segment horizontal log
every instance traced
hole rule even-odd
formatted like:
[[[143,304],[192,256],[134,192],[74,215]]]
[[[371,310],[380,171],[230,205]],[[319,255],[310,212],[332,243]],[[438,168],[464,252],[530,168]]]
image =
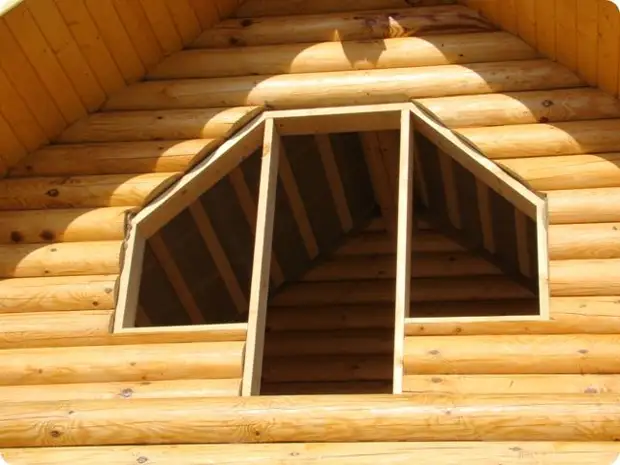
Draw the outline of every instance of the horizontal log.
[[[496,161],[499,165],[516,174],[526,181],[532,189],[541,190],[557,190],[612,187],[620,187],[620,152],[608,153],[577,155],[557,156],[533,158],[504,159]]]
[[[620,393],[620,375],[586,375],[578,374],[572,375],[544,374],[512,374],[506,375],[406,375],[403,380],[403,392],[420,393],[441,393],[465,395],[472,394],[579,394]]]
[[[620,223],[593,223],[595,224],[553,225],[549,228],[549,255],[551,260],[586,259],[620,259]]]
[[[341,395],[378,394],[387,394],[393,392],[393,384],[391,380],[383,381],[356,381],[352,382],[348,381],[338,382],[300,382],[278,383],[267,383],[263,382],[261,385],[261,395],[317,395],[328,394],[332,395],[336,394]]]
[[[518,37],[502,32],[484,33],[441,35],[422,38],[410,37],[374,40],[364,40],[345,42],[325,42],[314,44],[288,44],[239,48],[235,49],[187,50],[175,53],[166,59],[148,74],[150,80],[227,77],[236,76],[289,74],[398,68],[533,59],[538,57],[538,53]]]
[[[124,174],[183,171],[191,164],[216,148],[220,141],[219,139],[194,139],[190,140],[129,142],[89,144],[51,145],[38,150],[11,170],[11,177],[36,176],[59,176],[113,174]]]
[[[147,202],[149,198],[169,186],[180,176],[175,173],[150,173],[131,175],[127,174],[65,177],[49,177],[6,179],[0,181],[0,210],[22,210],[62,208],[85,208],[139,206]]]
[[[307,463],[351,465],[406,465],[412,463],[431,463],[435,465],[495,465],[499,464],[524,465],[559,464],[567,465],[600,464],[612,464],[620,452],[620,446],[615,442],[457,442],[430,442],[314,443],[194,445],[160,446],[61,447],[51,448],[5,449],[2,453],[10,465],[64,465],[68,463],[85,463],[92,465],[129,464],[142,457],[154,463],[185,465],[203,465],[208,462],[224,465],[255,465],[258,461],[274,464],[302,464]]]
[[[318,281],[331,281],[377,279],[396,279],[396,255],[361,255],[340,257],[329,260],[317,265],[303,275],[302,280],[307,282]],[[411,260],[411,278],[420,278],[472,276],[493,276],[502,274],[499,269],[486,260],[469,253],[425,253],[423,254],[414,254]]]
[[[189,139],[200,138],[205,139],[224,138],[241,128],[247,122],[259,113],[262,109],[255,107],[218,108],[199,108],[203,105],[195,105],[193,110],[180,110],[176,109],[161,111],[95,113],[75,123],[60,135],[56,142],[62,143],[121,142]],[[223,106],[220,102],[214,106]],[[140,88],[131,86],[136,90]]]
[[[193,398],[239,396],[240,379],[230,378],[232,379],[202,379],[151,381],[62,384],[34,385],[6,386],[0,386],[0,403],[13,402],[60,401],[93,400],[128,399],[169,398]]]
[[[487,335],[560,334],[620,334],[620,298],[616,296],[602,296],[598,297],[552,297],[550,301],[550,312],[551,316],[549,320],[524,321],[467,321],[459,320],[426,322],[422,323],[408,320],[405,326],[405,335],[412,336]],[[445,303],[438,307],[444,314],[455,315],[463,315],[498,314],[500,310],[513,315],[519,315],[529,311],[532,305],[530,301],[498,301],[494,302],[468,302]],[[430,304],[425,304],[422,308],[425,316],[431,311]],[[421,308],[418,303],[414,310]]]
[[[410,99],[501,92],[552,89],[583,86],[582,80],[564,67],[549,60],[528,60],[507,62],[391,69],[281,75],[256,77],[250,76],[227,78],[197,79],[142,82],[128,87],[112,95],[105,105],[106,110],[158,110],[176,108],[194,108],[219,106],[266,105],[278,109],[406,102]],[[136,125],[123,126],[128,134],[138,131]],[[105,129],[100,137],[109,137],[109,127]],[[149,116],[155,113],[141,113]]]
[[[190,46],[194,48],[214,48],[295,43],[333,42],[440,34],[489,31],[497,29],[493,25],[482,19],[478,13],[468,8],[457,5],[423,8],[409,8],[386,11],[363,11],[343,12],[306,16],[283,16],[259,19],[233,19],[225,20],[203,32]]]
[[[620,187],[614,188],[580,189],[576,190],[554,190],[546,191],[548,200],[550,220],[552,224],[608,223],[620,221],[620,209],[616,207],[620,204]]]
[[[355,281],[297,283],[279,291],[273,298],[271,305],[276,306],[300,306],[339,305],[394,302],[394,282],[390,280],[353,280]],[[412,280],[411,293],[412,302],[478,301],[483,300],[508,299],[527,299],[533,297],[529,291],[504,276],[487,276],[483,277],[451,278],[424,278]]]
[[[565,297],[576,296],[595,296],[620,295],[620,259],[584,259],[582,260],[562,260],[552,261],[550,265],[550,290],[552,295]]]
[[[262,381],[266,383],[317,382],[343,382],[366,381],[391,381],[393,376],[393,358],[391,354],[385,355],[351,354],[345,355],[337,354],[324,355],[268,357],[263,362]]]
[[[239,18],[272,16],[293,15],[320,14],[339,12],[373,10],[401,8],[441,5],[455,3],[455,1],[449,0],[342,0],[335,4],[330,0],[315,0],[309,3],[305,0],[257,0],[245,2],[238,7],[232,16]]]
[[[598,335],[575,334],[571,335],[516,335],[508,339],[504,335],[481,336],[464,336],[457,338],[449,336],[433,336],[421,338],[405,337],[404,362],[405,374],[615,374],[620,373],[620,359],[617,355],[617,348],[620,341],[620,335]]]
[[[459,132],[473,143],[488,157],[493,159],[516,158],[600,153],[620,151],[620,119],[609,119],[607,120],[559,122],[552,124],[531,124],[461,129]]]
[[[56,402],[11,403],[0,406],[0,423],[3,433],[0,440],[1,447],[57,446],[204,443],[308,442],[440,441],[504,441],[517,440],[538,441],[613,441],[620,433],[620,398],[615,394],[587,395],[482,395],[462,397],[437,394],[383,395],[349,396],[344,403],[342,396],[316,396],[191,399],[149,399],[97,401],[76,401],[60,405]]]
[[[0,245],[0,278],[11,278],[88,275],[93,274],[114,274],[119,273],[119,264],[122,241],[117,241],[75,242],[48,244],[22,244]]]
[[[396,245],[384,229],[383,231],[377,232],[365,231],[349,239],[334,252],[334,256],[355,256],[360,255],[393,254],[396,252]],[[464,248],[442,234],[430,231],[416,231],[411,245],[413,252],[426,253],[434,252],[439,253],[462,252]]]
[[[394,330],[389,328],[381,329],[359,329],[349,330],[339,329],[332,331],[298,331],[276,332],[267,336],[265,342],[265,356],[277,356],[331,355],[366,354],[373,355],[384,354],[391,355],[394,347]]]
[[[558,122],[620,117],[620,101],[609,94],[593,88],[576,88],[540,91],[497,93],[481,95],[422,99],[418,101],[438,117],[447,126],[453,128],[472,128],[524,124]],[[530,143],[528,150],[535,150]],[[549,101],[555,102],[549,107]]]
[[[0,359],[3,369],[0,375],[0,385],[40,385],[53,384],[172,380],[177,379],[194,379],[199,375],[204,378],[213,379],[240,378],[244,342],[216,342],[181,344],[158,344],[117,346],[99,347],[8,349],[0,351]]]
[[[0,244],[40,243],[63,242],[101,241],[123,240],[125,234],[125,219],[130,210],[130,207],[105,207],[92,209],[65,209],[10,211],[0,212]]]

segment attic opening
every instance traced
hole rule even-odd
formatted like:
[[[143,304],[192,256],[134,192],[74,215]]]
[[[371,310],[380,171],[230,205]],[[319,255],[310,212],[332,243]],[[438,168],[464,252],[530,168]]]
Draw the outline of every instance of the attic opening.
[[[546,202],[414,103],[387,105],[265,112],[195,166],[132,220],[119,288],[115,331],[204,331],[214,338],[232,331],[246,335],[242,395],[401,392],[403,341],[408,324],[434,324],[448,319],[467,320],[537,319],[547,317]]]

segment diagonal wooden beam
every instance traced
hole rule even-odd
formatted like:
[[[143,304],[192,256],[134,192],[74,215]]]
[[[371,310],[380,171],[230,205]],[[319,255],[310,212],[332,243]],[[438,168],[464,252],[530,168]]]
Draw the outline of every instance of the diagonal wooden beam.
[[[440,150],[438,150],[438,154],[441,173],[443,181],[444,194],[446,201],[446,206],[449,219],[453,227],[460,229],[462,228],[459,206],[459,199],[454,171],[454,163],[451,158]]]
[[[528,245],[527,223],[528,217],[517,209],[514,210],[515,218],[515,227],[517,247],[517,251],[519,270],[522,275],[528,277],[532,277],[531,268],[531,260]]]
[[[214,228],[200,201],[199,200],[189,206],[189,210],[192,217],[206,246],[209,251],[236,308],[239,314],[246,314],[248,311],[248,303],[226,253],[222,246]]]
[[[484,248],[492,254],[495,254],[496,250],[491,210],[490,200],[489,196],[490,192],[488,187],[484,183],[479,180],[476,180],[476,186],[478,206],[479,211]]]
[[[349,232],[353,226],[353,222],[351,212],[349,207],[341,177],[329,135],[325,134],[316,134],[315,139],[328,182],[331,194],[334,201],[338,217],[342,228],[344,232]]]

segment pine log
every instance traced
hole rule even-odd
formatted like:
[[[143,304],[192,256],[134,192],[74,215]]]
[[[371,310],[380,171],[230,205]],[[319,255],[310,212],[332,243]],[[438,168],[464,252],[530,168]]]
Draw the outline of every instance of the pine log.
[[[331,281],[377,279],[396,279],[396,256],[392,255],[368,255],[340,257],[326,261],[317,265],[304,274],[302,280],[307,282],[316,281]],[[411,278],[422,278],[472,276],[493,276],[502,274],[499,269],[486,260],[470,253],[426,253],[424,254],[415,254],[411,259],[412,266],[411,273]]]
[[[350,256],[384,254],[394,254],[396,251],[396,246],[384,229],[383,231],[377,232],[365,231],[349,239],[335,251],[333,256]],[[411,245],[414,252],[421,253],[448,253],[463,252],[463,248],[455,242],[449,239],[445,235],[432,231],[416,231]]]
[[[390,280],[371,280],[363,281],[318,282],[297,283],[281,290],[271,301],[271,306],[297,306],[342,305],[366,303],[385,303],[394,301],[394,283]],[[483,277],[449,278],[438,278],[416,279],[412,280],[411,295],[412,302],[479,301],[501,299],[527,299],[533,297],[529,291],[504,276],[487,276]]]
[[[550,259],[555,260],[582,259],[620,259],[620,223],[605,223],[562,225],[552,225],[549,229],[549,251]]]
[[[119,261],[122,244],[121,240],[120,241],[78,242],[47,244],[22,244],[0,245],[0,278],[17,278],[55,276],[71,276],[95,274],[112,274],[119,273]]]
[[[404,362],[405,374],[603,374],[620,374],[620,360],[617,349],[620,339],[620,335],[596,335],[576,334],[574,335],[518,335],[508,338],[503,335],[483,336],[446,336],[417,338],[413,337],[406,337]]]
[[[532,189],[543,190],[557,190],[612,187],[620,187],[620,152],[608,153],[577,155],[557,156],[534,158],[503,159],[498,161],[499,165],[515,173],[522,178],[526,180]]]
[[[140,141],[191,139],[200,138],[205,139],[222,138],[232,134],[260,112],[260,108],[254,107],[216,108],[199,108],[204,105],[193,105],[194,109],[188,110],[174,109],[163,111],[123,112],[96,113],[75,123],[60,135],[56,142],[61,143],[124,142]],[[140,86],[130,86],[133,91],[139,92]],[[223,106],[219,101],[213,106]],[[120,103],[119,107],[129,107]],[[179,106],[171,108],[182,108]]]
[[[580,189],[576,190],[552,190],[546,192],[548,197],[550,220],[552,224],[608,223],[620,221],[620,187],[614,188]]]
[[[231,19],[223,21],[202,33],[189,47],[196,48],[213,48],[284,44],[293,43],[338,42],[371,39],[378,39],[453,33],[478,32],[496,30],[495,26],[481,18],[477,12],[459,5],[451,5],[426,8],[411,8],[383,11],[354,11],[302,16],[283,16],[259,19]]]
[[[278,109],[388,103],[399,103],[414,98],[423,98],[485,93],[551,89],[583,86],[582,81],[566,68],[548,60],[526,60],[519,61],[462,65],[450,65],[415,68],[280,75],[256,77],[252,76],[243,77],[188,80],[154,81],[135,84],[114,94],[105,105],[106,110],[157,110],[177,108],[192,108],[222,106],[265,105]],[[100,131],[89,130],[88,123],[92,117],[82,124],[84,131],[71,131],[78,139],[72,138],[72,142],[84,141],[84,133],[88,134],[88,139],[93,142],[96,134],[109,140],[110,128],[106,126]],[[138,129],[135,125],[125,121],[122,129],[135,140]],[[114,126],[121,124],[115,117],[124,113],[115,113]],[[157,128],[157,124],[148,130],[140,126],[143,131],[151,132]],[[177,128],[171,136],[179,137]],[[196,137],[195,130],[186,137]],[[154,113],[141,112],[140,115],[154,115]],[[212,137],[210,133],[202,137]]]
[[[1,447],[158,444],[288,442],[458,441],[507,441],[516,440],[539,441],[614,441],[620,434],[620,398],[615,394],[587,395],[489,395],[455,396],[436,394],[382,395],[348,396],[316,396],[183,399],[148,399],[95,401],[11,403],[0,406]]]
[[[364,354],[375,355],[384,354],[391,355],[393,351],[394,339],[394,332],[392,328],[378,329],[360,329],[348,330],[340,329],[332,331],[298,331],[276,332],[267,336],[265,342],[265,356],[289,356],[330,355],[334,354],[343,355]]]
[[[568,375],[546,374],[512,374],[510,375],[408,375],[404,377],[403,384],[404,392],[419,393],[440,393],[464,395],[475,394],[512,394],[516,395],[527,394],[579,394],[620,393],[620,375],[586,375],[578,374]]]
[[[239,396],[240,379],[230,378],[232,379],[199,379],[154,381],[116,382],[66,384],[36,385],[0,386],[0,404],[7,402],[65,401],[90,400],[165,398],[193,398]]]
[[[217,139],[195,139],[191,140],[159,141],[61,145],[51,145],[38,150],[11,170],[11,177],[36,176],[61,176],[111,174],[124,174],[183,171],[187,166],[211,152],[221,141]]]
[[[450,4],[456,2],[453,0],[341,0],[336,4],[330,0],[315,0],[311,2],[304,0],[250,0],[242,3],[234,13],[233,17],[241,18],[292,15],[323,14],[335,12],[340,12],[388,9],[442,5]]]
[[[533,157],[547,157],[561,155],[587,154],[620,151],[620,119],[610,119],[608,120],[560,122],[552,124],[531,124],[463,129],[459,132],[477,146],[488,158],[495,159]]]
[[[343,355],[339,354],[302,356],[294,354],[287,356],[278,357],[270,356],[263,361],[262,381],[266,383],[319,382],[344,382],[367,381],[391,381],[393,376],[393,356],[389,354],[351,354]]]
[[[564,260],[552,261],[550,265],[550,290],[552,295],[565,297],[584,296],[593,296],[620,295],[620,259],[585,259],[583,260]]]
[[[0,210],[22,210],[62,208],[85,208],[139,206],[147,202],[154,193],[171,185],[179,176],[175,173],[151,173],[134,175],[108,175],[65,177],[52,177],[5,179],[0,182]]]
[[[130,209],[126,207],[106,207],[108,208],[84,209],[67,209],[12,211],[0,212],[0,244],[38,243],[96,241],[109,241],[124,239],[125,219]]]
[[[602,296],[600,297],[551,297],[551,320],[525,321],[461,321],[440,321],[419,323],[411,320],[405,324],[405,335],[412,336],[484,335],[563,334],[620,334],[620,296]],[[490,310],[497,313],[499,308],[508,314],[519,315],[528,310],[531,305],[529,301],[498,301],[494,302],[442,304],[442,310],[449,314],[479,315]]]
[[[259,463],[283,465],[304,465],[309,463],[323,465],[408,465],[414,463],[441,465],[553,465],[612,464],[620,452],[620,445],[616,442],[470,442],[456,441],[452,442],[411,442],[333,443],[237,444],[209,445],[81,447],[31,448],[25,449],[13,448],[0,451],[11,465],[62,465],[83,463],[90,465],[132,464],[140,459],[156,464],[199,465],[210,463],[221,465],[255,465]]]
[[[114,308],[113,295],[117,275],[104,275],[102,276],[52,277],[42,278],[20,278],[0,280],[0,313],[39,312],[53,311],[110,309]]]
[[[153,80],[227,77],[257,75],[292,74],[431,66],[455,64],[534,59],[538,57],[538,53],[518,37],[502,32],[442,35],[423,38],[408,37],[377,40],[363,40],[344,43],[336,42],[325,42],[314,44],[289,44],[238,48],[234,49],[188,50],[174,53],[149,73],[148,78]]]
[[[495,93],[483,95],[421,99],[417,102],[422,104],[438,117],[447,126],[455,129],[485,127],[510,125],[570,121],[620,117],[620,101],[612,96],[597,89],[586,88],[539,91],[502,93]],[[554,101],[554,105],[549,106],[548,101]],[[534,150],[529,143],[528,150]]]
[[[220,379],[239,378],[241,374],[242,355],[244,342],[218,342],[179,344],[160,344],[94,347],[8,349],[0,351],[0,361],[3,369],[0,373],[0,385],[32,385],[137,381],[150,381],[184,379],[193,379],[198,376],[208,379]]]

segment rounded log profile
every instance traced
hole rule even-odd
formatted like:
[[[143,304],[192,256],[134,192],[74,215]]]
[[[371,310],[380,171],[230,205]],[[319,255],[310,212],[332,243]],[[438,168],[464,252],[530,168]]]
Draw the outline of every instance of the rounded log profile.
[[[125,218],[130,211],[130,207],[105,207],[90,209],[65,209],[10,211],[0,212],[0,244],[18,244],[95,241],[106,241],[123,240],[125,233]]]
[[[0,385],[31,385],[136,381],[151,381],[181,379],[195,379],[198,372],[202,377],[212,379],[240,378],[244,342],[216,342],[181,344],[149,344],[106,347],[104,351],[99,347],[9,349],[0,351],[0,361],[3,367],[0,377]]]
[[[182,171],[197,158],[212,151],[221,142],[216,139],[191,139],[189,140],[100,143],[92,144],[52,145],[38,150],[11,170],[11,177],[38,176],[57,176],[146,173],[157,172],[173,172]]]
[[[171,109],[164,111],[122,112],[96,113],[75,123],[60,135],[56,142],[73,144],[77,143],[120,142],[191,139],[199,138],[206,139],[223,138],[242,127],[245,123],[260,112],[260,108],[246,106],[231,108],[207,108],[202,105],[194,105],[194,109],[188,110]],[[127,87],[128,95],[139,93],[140,85]],[[215,101],[215,107],[227,106]],[[126,106],[120,103],[121,108]],[[182,108],[179,106],[171,108]]]
[[[246,47],[234,49],[188,50],[175,53],[166,59],[147,75],[150,80],[205,78],[258,75],[294,74],[324,72],[431,66],[485,62],[536,59],[538,53],[519,38],[503,32],[484,33],[441,35],[422,38],[410,37],[376,40],[362,40],[345,42],[325,42],[313,44],[289,44],[266,46]]]
[[[485,336],[441,337],[405,338],[404,361],[405,374],[614,374],[620,372],[620,359],[617,355],[617,346],[620,341],[620,335],[597,335],[576,334],[572,335],[518,335],[508,338],[502,335]]]
[[[620,295],[620,259],[585,259],[581,260],[555,260],[550,263],[550,295],[567,297],[572,296],[591,296]]]
[[[342,12],[303,16],[280,16],[271,18],[253,19],[248,18],[225,20],[203,32],[189,47],[195,48],[217,48],[283,44],[292,43],[339,42],[369,39],[377,39],[438,34],[477,32],[496,30],[495,26],[481,18],[479,14],[471,9],[457,4],[428,8],[411,8],[382,11],[364,11]]]
[[[203,465],[207,463],[245,465],[255,465],[258,461],[271,464],[291,464],[318,463],[348,465],[405,465],[413,463],[426,463],[436,465],[491,465],[504,464],[537,465],[544,463],[554,463],[566,465],[601,464],[612,464],[620,452],[620,445],[615,442],[470,442],[456,441],[452,442],[306,443],[252,444],[133,446],[13,448],[2,450],[2,454],[11,465],[59,465],[81,463],[92,465],[127,464],[136,462],[136,458],[154,463],[184,465]]]
[[[136,84],[114,94],[105,105],[106,110],[159,110],[163,109],[250,105],[266,105],[278,109],[405,102],[410,99],[472,94],[551,89],[583,86],[583,82],[573,73],[552,61],[542,59],[519,61],[436,66],[416,68],[380,69],[373,70],[244,77],[162,81],[153,81]]]
[[[608,223],[620,221],[620,187],[612,188],[583,189],[571,190],[554,190],[546,191],[549,207],[549,217],[552,224]]]
[[[0,280],[0,293],[3,297],[0,301],[0,313],[33,312],[110,309],[114,308],[113,296],[117,275],[106,275],[96,276],[85,276],[52,277],[38,278],[19,278]]]
[[[540,91],[509,92],[470,96],[458,96],[438,98],[425,98],[418,101],[439,118],[445,126],[455,129],[484,127],[484,131],[493,126],[557,122],[620,117],[620,101],[608,94],[597,89],[587,88],[575,88]],[[529,142],[528,150],[536,150]],[[554,101],[555,105],[549,106],[548,101]],[[528,143],[529,139],[523,142]]]
[[[561,225],[552,225],[549,229],[549,255],[551,260],[592,259],[620,259],[620,222],[615,223],[604,223]]]
[[[313,442],[430,441],[613,441],[620,436],[620,398],[614,394],[588,395],[473,395],[465,397],[436,394],[411,395],[294,396],[197,399],[148,399],[96,401],[10,403],[0,406],[3,433],[0,437],[0,447],[115,445],[150,444]]]

